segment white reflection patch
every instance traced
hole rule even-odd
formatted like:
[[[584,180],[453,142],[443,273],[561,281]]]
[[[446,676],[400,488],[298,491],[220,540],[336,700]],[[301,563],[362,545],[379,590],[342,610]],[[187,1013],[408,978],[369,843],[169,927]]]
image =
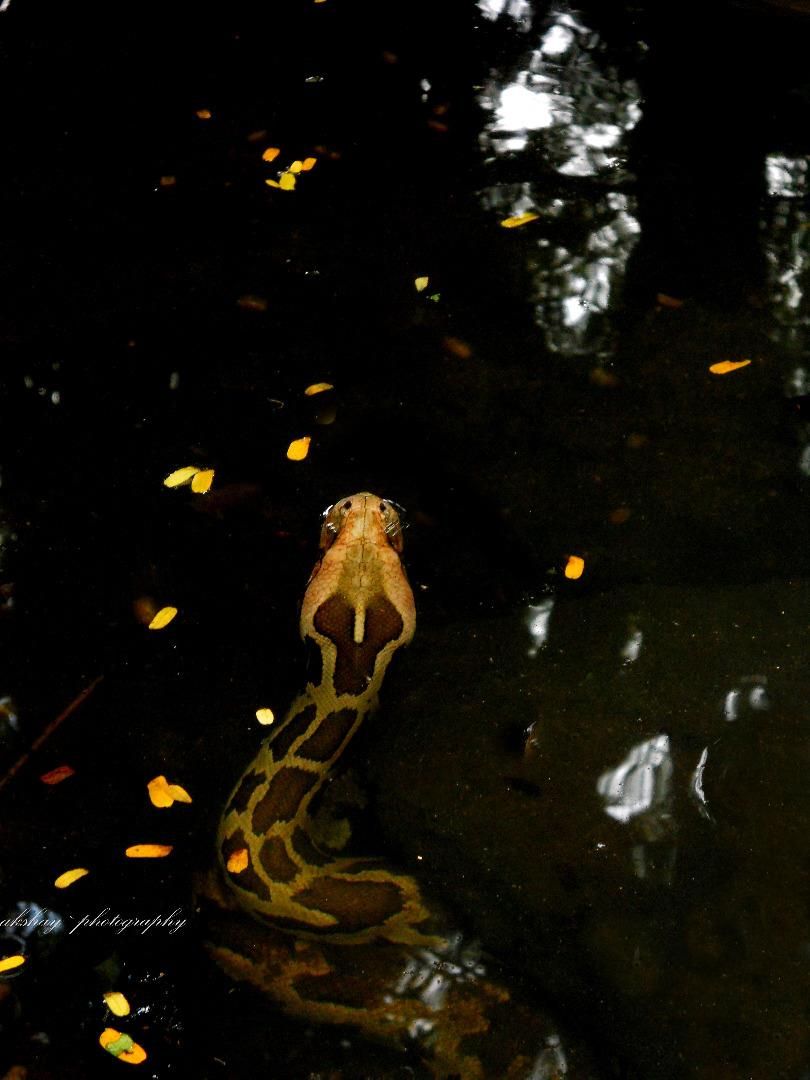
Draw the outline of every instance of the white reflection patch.
[[[708,820],[712,820],[705,795],[703,784],[703,779],[704,771],[708,756],[708,747],[705,747],[702,752],[698,763],[692,775],[690,783],[690,794],[697,804],[700,814]]]
[[[794,198],[801,197],[806,194],[808,167],[808,159],[804,157],[794,158],[783,155],[771,154],[766,157],[765,168],[767,189],[770,196],[786,198]]]
[[[625,664],[633,663],[637,660],[640,653],[643,641],[643,632],[640,630],[634,630],[631,634],[624,646],[621,653],[622,658]]]
[[[551,597],[538,604],[528,605],[526,612],[526,625],[532,640],[532,644],[527,651],[528,657],[535,657],[539,651],[546,643],[548,638],[550,617],[556,600]]]
[[[637,744],[618,767],[602,774],[597,783],[597,791],[603,797],[605,812],[616,820],[626,824],[633,818],[657,809],[663,809],[670,796],[673,768],[670,753],[670,741],[668,735],[663,734]]]

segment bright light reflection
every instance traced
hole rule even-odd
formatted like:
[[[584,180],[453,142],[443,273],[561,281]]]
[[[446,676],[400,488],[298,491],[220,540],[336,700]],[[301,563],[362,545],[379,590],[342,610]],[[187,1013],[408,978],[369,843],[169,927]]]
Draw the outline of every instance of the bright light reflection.
[[[621,656],[626,665],[635,662],[640,654],[643,641],[643,632],[640,630],[634,630],[630,635],[622,650]]]
[[[640,815],[656,811],[663,812],[669,801],[673,769],[670,752],[669,735],[663,734],[636,745],[619,766],[602,774],[597,783],[597,791],[603,797],[605,812],[615,820],[625,823]]]
[[[705,747],[702,752],[698,763],[692,775],[690,783],[690,792],[693,798],[697,803],[700,814],[707,819],[711,820],[711,815],[708,806],[703,785],[703,778],[705,766],[708,758],[708,747]]]
[[[552,596],[537,604],[527,606],[525,619],[526,625],[532,640],[532,644],[527,651],[528,657],[535,657],[548,639],[550,619],[555,600]]]

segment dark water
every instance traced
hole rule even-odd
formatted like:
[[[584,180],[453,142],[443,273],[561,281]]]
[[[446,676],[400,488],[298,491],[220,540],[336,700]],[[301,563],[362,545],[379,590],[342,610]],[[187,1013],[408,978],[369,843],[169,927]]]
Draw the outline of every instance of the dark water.
[[[808,176],[810,136],[809,22],[774,5],[548,5],[526,2],[362,7],[332,1],[277,10],[246,3],[182,12],[139,6],[125,31],[68,10],[14,0],[0,6],[3,61],[2,411],[0,485],[0,745],[5,771],[83,689],[104,678],[2,790],[2,916],[46,910],[63,928],[3,944],[29,961],[0,985],[1,1067],[23,1066],[31,1077],[110,1075],[124,1068],[96,1043],[109,1018],[100,995],[114,981],[140,1008],[127,1026],[149,1050],[146,1076],[412,1076],[394,1053],[286,1020],[212,971],[192,927],[190,873],[207,862],[219,808],[260,731],[253,712],[262,703],[281,712],[304,675],[295,634],[296,606],[314,558],[319,512],[342,494],[369,488],[407,507],[407,563],[418,601],[418,637],[387,682],[384,709],[357,749],[356,769],[372,793],[382,841],[454,907],[460,921],[597,1056],[606,1077],[739,1079],[810,1076],[810,867],[807,859],[810,671]],[[192,792],[194,803],[158,812],[147,801],[145,782],[163,772]],[[186,921],[141,933],[74,924],[101,912]],[[163,476],[186,463],[217,470],[208,496],[162,487]],[[150,600],[181,612],[165,632],[148,633],[132,605]],[[267,187],[281,164],[316,157],[292,192]],[[175,845],[168,860],[131,862],[122,849],[145,840]],[[92,873],[63,892],[52,881],[74,865]],[[66,762],[76,775],[51,788],[38,776]],[[313,437],[304,462],[286,460],[291,439]],[[578,581],[562,575],[570,554],[586,562]],[[752,362],[722,377],[708,370],[722,360]],[[538,218],[511,230],[498,222],[527,211]],[[303,388],[322,380],[335,390],[307,398]]]

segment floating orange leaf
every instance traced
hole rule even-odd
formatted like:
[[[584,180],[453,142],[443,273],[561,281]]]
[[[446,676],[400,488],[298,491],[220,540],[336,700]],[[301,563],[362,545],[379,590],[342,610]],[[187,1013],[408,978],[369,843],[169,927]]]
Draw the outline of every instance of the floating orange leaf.
[[[133,1064],[138,1064],[147,1059],[146,1051],[128,1035],[111,1028],[106,1028],[99,1038],[99,1042],[102,1047],[118,1059]]]
[[[317,158],[313,157],[307,157],[301,162],[302,167],[302,171],[310,171],[314,167],[317,162]]]
[[[0,973],[12,970],[20,966],[25,963],[25,957],[19,954],[16,954],[0,959]]]
[[[131,1010],[129,1002],[122,992],[109,991],[104,993],[103,997],[107,1006],[113,1014],[120,1017],[129,1014]]]
[[[125,850],[125,855],[130,858],[159,858],[167,856],[173,851],[173,845],[151,844],[137,844],[129,847]]]
[[[279,187],[283,190],[291,190],[295,188],[296,184],[296,176],[290,171],[281,172],[279,179]]]
[[[188,466],[177,469],[164,478],[163,485],[169,488],[179,487],[187,483],[196,475],[199,470],[196,466]]]
[[[230,873],[240,873],[247,868],[249,859],[248,854],[248,849],[244,847],[231,852],[227,860],[226,867]]]
[[[60,783],[74,774],[75,770],[70,765],[61,765],[40,776],[40,780],[47,785],[54,785]]]
[[[311,440],[311,436],[305,436],[291,442],[287,450],[287,459],[294,461],[300,461],[305,459],[308,453]]]
[[[335,389],[333,385],[326,382],[321,382],[313,384],[306,387],[304,391],[305,396],[312,396],[330,390]]]
[[[675,309],[683,306],[684,300],[662,293],[658,293],[656,297],[657,302],[660,306]]]
[[[159,178],[159,185],[162,187],[170,187],[176,185],[176,177],[169,175],[164,175]]]
[[[289,167],[289,171],[296,174],[301,172],[303,168],[303,162],[300,160],[294,160]]]
[[[161,775],[152,779],[147,786],[150,799],[154,806],[161,808],[170,807],[176,801],[186,803],[192,803],[191,797],[184,788],[176,784],[170,784],[165,776]]]
[[[280,188],[280,184],[276,181],[272,179],[267,178],[264,182],[268,186],[275,188]]]
[[[421,276],[414,279],[414,285],[417,292],[421,292],[425,290],[429,283],[429,276]]]
[[[609,520],[611,524],[623,524],[627,522],[632,515],[632,510],[628,507],[623,506],[615,509],[609,516]]]
[[[269,708],[258,708],[255,714],[259,723],[266,726],[272,724],[275,718],[273,711]]]
[[[55,887],[62,889],[72,885],[74,882],[87,875],[90,872],[85,868],[74,868],[63,873],[56,878],[54,882]]]
[[[570,555],[565,566],[564,574],[566,578],[574,580],[580,578],[584,570],[584,561],[580,556]]]
[[[508,228],[513,228],[521,226],[538,219],[539,215],[532,212],[525,212],[525,213],[504,219],[500,221],[501,227]]]
[[[196,116],[200,119],[204,120],[208,120],[212,118],[212,114],[210,110],[206,109],[200,109],[196,111]]]
[[[750,359],[746,359],[738,362],[728,361],[724,361],[714,364],[709,367],[709,371],[714,374],[723,375],[752,364]]]
[[[149,630],[158,630],[166,627],[175,617],[178,613],[178,608],[171,606],[167,606],[162,608],[157,612],[148,625]]]
[[[267,147],[262,154],[262,159],[267,162],[272,162],[280,153],[280,148],[274,147]]]
[[[458,338],[451,336],[447,336],[443,338],[442,343],[447,352],[456,357],[463,360],[469,359],[472,354],[472,349],[468,343]]]
[[[191,490],[195,493],[199,494],[208,492],[212,484],[215,473],[214,469],[200,470],[191,480]]]

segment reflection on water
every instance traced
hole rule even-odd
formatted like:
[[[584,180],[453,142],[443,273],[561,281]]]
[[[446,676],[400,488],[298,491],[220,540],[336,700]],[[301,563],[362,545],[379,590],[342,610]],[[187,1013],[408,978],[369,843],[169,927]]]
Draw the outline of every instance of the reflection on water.
[[[531,644],[526,652],[528,656],[535,657],[547,641],[551,616],[554,607],[555,599],[553,595],[537,604],[528,604],[525,613],[525,623],[531,638]]]
[[[508,167],[512,177],[519,167],[528,180],[491,183],[482,194],[483,205],[505,217],[533,211],[541,218],[531,229],[532,247],[524,250],[527,270],[532,279],[537,323],[543,329],[548,347],[563,354],[609,356],[614,346],[608,314],[615,305],[628,259],[640,232],[632,195],[619,189],[628,181],[626,137],[641,119],[640,92],[634,79],[623,79],[608,57],[600,37],[588,28],[580,14],[559,4],[548,13],[547,25],[535,47],[522,54],[511,69],[495,73],[485,85],[478,101],[489,117],[479,138],[490,167]],[[517,15],[509,5],[481,2],[482,11],[489,18]],[[525,5],[516,12],[527,30]]]
[[[615,820],[625,824],[636,818],[640,819],[645,836],[651,840],[660,838],[669,832],[672,815],[672,781],[673,771],[669,735],[661,734],[638,744],[632,748],[620,765],[602,774],[597,783],[597,791],[603,798],[605,812]]]

